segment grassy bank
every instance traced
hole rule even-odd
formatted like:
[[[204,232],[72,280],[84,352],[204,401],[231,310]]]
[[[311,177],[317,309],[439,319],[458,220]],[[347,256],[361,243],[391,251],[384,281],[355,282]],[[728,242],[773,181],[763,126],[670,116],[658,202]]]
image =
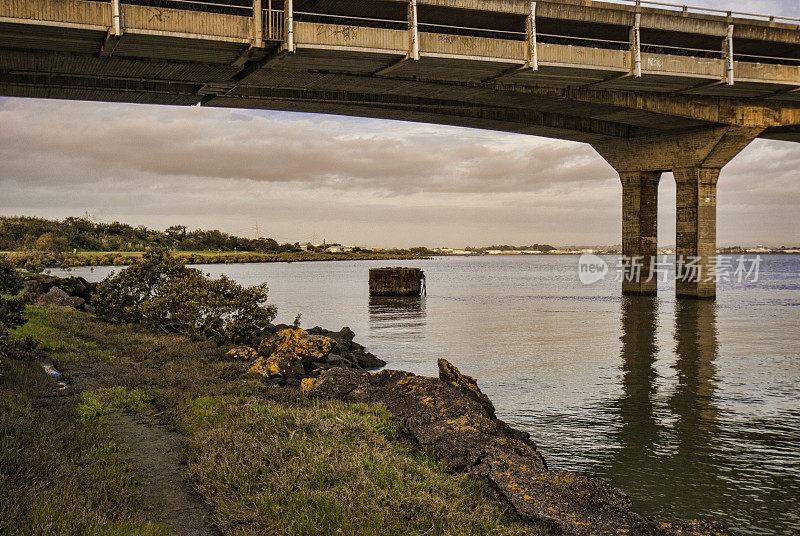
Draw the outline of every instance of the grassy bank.
[[[381,408],[309,399],[296,391],[264,385],[260,378],[246,373],[247,365],[222,359],[225,348],[172,335],[156,334],[136,327],[108,325],[71,309],[29,307],[29,322],[16,333],[37,340],[43,353],[65,372],[65,380],[85,388],[57,391],[54,380],[44,374],[36,361],[4,360],[0,368],[0,506],[0,534],[129,534],[154,535],[169,534],[157,511],[147,510],[141,475],[122,461],[125,439],[115,436],[110,425],[118,411],[149,417],[184,437],[187,480],[213,511],[212,520],[224,535],[287,534],[357,535],[546,534],[509,517],[486,486],[467,477],[448,473],[431,455],[416,448],[403,426]]]
[[[354,260],[396,260],[425,259],[430,257],[408,253],[358,252],[335,253],[329,252],[294,252],[272,253],[238,252],[185,252],[175,251],[174,256],[179,258],[186,264],[226,264],[249,263],[289,262],[341,261]],[[46,254],[38,252],[0,252],[0,255],[5,255],[17,266],[22,268],[37,263],[47,267],[117,266],[127,266],[134,260],[142,256],[145,252],[80,252],[60,255]]]

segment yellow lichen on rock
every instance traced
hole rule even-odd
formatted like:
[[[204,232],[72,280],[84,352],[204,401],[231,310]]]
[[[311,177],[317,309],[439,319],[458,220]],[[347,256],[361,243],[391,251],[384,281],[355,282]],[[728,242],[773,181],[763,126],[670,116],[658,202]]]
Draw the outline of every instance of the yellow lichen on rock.
[[[439,376],[440,380],[455,387],[474,400],[483,406],[491,416],[495,416],[495,409],[491,401],[479,388],[475,379],[469,376],[462,374],[459,369],[445,359],[438,359]]]
[[[267,348],[273,351],[268,357],[260,356],[249,371],[270,377],[275,376],[298,376],[303,374],[304,365],[314,362],[324,362],[327,356],[335,345],[335,341],[328,337],[312,335],[301,329],[286,329],[261,342],[260,350]]]
[[[257,351],[253,348],[248,346],[237,346],[232,349],[226,353],[226,357],[230,359],[235,360],[254,361],[258,359],[259,355]]]
[[[313,387],[315,382],[315,378],[304,378],[301,382],[301,391],[304,393],[309,393]]]

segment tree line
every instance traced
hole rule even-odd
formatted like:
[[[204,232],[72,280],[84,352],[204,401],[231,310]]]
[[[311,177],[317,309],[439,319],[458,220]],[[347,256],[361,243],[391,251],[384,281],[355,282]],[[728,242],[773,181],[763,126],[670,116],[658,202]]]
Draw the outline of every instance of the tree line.
[[[85,217],[68,217],[61,221],[35,217],[15,216],[11,217],[0,217],[0,251],[38,251],[56,253],[79,251],[104,251],[127,252],[144,251],[149,248],[167,248],[183,251],[246,251],[262,253],[284,253],[301,251],[299,244],[279,243],[271,238],[249,239],[232,235],[216,230],[188,230],[186,226],[174,225],[163,231],[118,222],[108,223],[95,222]]]

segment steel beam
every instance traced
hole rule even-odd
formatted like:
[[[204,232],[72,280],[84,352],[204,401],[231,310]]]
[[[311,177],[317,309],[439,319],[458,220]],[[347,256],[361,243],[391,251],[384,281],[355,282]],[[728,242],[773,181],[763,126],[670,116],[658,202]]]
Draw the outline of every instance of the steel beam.
[[[641,38],[641,13],[636,13],[634,25],[631,29],[630,33],[631,53],[631,74],[637,78],[642,76]]]
[[[409,54],[409,60],[418,61],[420,57],[418,24],[418,17],[417,0],[410,0],[408,11],[410,41]]]
[[[729,23],[727,36],[724,42],[724,53],[726,68],[726,72],[724,81],[729,85],[734,85],[735,81],[735,76],[734,69],[735,65],[734,60],[734,25]]]
[[[538,70],[539,66],[537,39],[536,10],[537,2],[533,1],[530,4],[530,13],[527,18],[526,31],[526,35],[528,46],[528,60],[527,67],[533,70]]]

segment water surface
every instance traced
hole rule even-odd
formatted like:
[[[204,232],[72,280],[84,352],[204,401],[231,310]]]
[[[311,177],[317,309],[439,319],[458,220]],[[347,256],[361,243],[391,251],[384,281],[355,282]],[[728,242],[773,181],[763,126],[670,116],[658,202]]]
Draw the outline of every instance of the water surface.
[[[367,284],[369,268],[387,264],[373,261],[201,266],[201,270],[215,276],[224,273],[243,284],[269,283],[271,300],[279,307],[279,321],[289,323],[301,312],[303,327],[318,325],[334,330],[348,324],[356,333],[356,339],[395,368],[436,376],[436,359],[442,356],[479,380],[480,387],[492,398],[501,418],[531,433],[552,467],[587,472],[627,491],[637,509],[656,518],[704,518],[722,521],[741,534],[800,535],[800,313],[800,256],[765,256],[758,284],[722,284],[717,302],[675,301],[673,285],[663,285],[658,298],[620,298],[618,283],[610,280],[586,287],[577,280],[577,257],[511,257],[439,258],[428,261],[392,261],[393,265],[422,267],[427,275],[428,296],[417,299],[369,298]],[[73,273],[98,281],[109,269],[75,269]]]

